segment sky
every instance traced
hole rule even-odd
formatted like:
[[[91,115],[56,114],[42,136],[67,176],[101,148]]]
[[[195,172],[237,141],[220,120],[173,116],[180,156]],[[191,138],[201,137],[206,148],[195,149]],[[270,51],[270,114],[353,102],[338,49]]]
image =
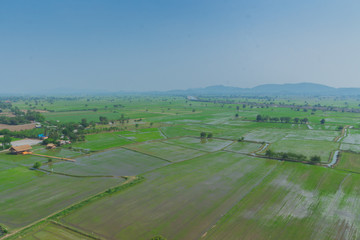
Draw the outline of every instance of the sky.
[[[0,0],[0,93],[36,92],[57,89],[79,89],[99,91],[148,91],[195,88],[216,85],[222,85],[240,87],[253,87],[261,84],[311,82],[325,84],[334,87],[360,87],[360,1],[306,0],[299,1],[277,0],[218,0],[143,0],[96,0]]]

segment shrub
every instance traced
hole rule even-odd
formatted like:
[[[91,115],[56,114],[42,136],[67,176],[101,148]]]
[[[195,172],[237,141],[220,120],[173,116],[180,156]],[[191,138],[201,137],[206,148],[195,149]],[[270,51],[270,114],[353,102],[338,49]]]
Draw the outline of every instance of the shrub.
[[[33,166],[34,169],[39,169],[41,166],[42,165],[41,162],[35,162]]]
[[[149,240],[166,240],[166,238],[162,237],[164,236],[158,235],[153,237]]]

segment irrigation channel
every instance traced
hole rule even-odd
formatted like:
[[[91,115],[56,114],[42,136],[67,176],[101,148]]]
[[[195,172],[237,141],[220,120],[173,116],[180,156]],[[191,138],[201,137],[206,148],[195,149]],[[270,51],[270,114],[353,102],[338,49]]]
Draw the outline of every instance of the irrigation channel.
[[[339,152],[339,150],[335,151],[335,152],[333,156],[332,161],[328,164],[325,165],[328,167],[332,167],[337,163]]]

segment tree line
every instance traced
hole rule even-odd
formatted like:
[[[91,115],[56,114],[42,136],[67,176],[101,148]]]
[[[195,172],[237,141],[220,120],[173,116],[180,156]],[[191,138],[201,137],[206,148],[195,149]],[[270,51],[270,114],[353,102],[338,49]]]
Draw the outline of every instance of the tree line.
[[[289,152],[275,152],[269,149],[269,150],[266,151],[265,156],[269,157],[270,158],[275,158],[283,160],[302,161],[309,161],[312,163],[320,163],[321,161],[321,160],[320,156],[316,155],[310,157],[310,159],[308,159],[308,157],[302,154],[300,154]]]
[[[262,115],[258,114],[256,117],[256,121],[259,122],[273,122],[290,123],[294,123],[298,124],[298,123],[302,124],[306,124],[309,122],[308,118],[302,118],[280,117],[271,117],[266,115]]]

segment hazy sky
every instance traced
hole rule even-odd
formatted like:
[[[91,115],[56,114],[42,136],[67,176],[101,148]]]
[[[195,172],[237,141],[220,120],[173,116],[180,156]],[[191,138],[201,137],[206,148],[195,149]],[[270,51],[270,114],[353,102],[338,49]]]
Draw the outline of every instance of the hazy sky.
[[[0,92],[30,91],[60,88],[91,89],[117,91],[122,90],[160,90],[193,88],[219,84],[243,87],[251,87],[266,83],[314,82],[337,87],[360,87],[360,1],[304,0],[300,1],[254,0],[221,0],[217,1],[207,0],[146,0],[142,1],[134,0],[123,1],[119,0],[42,0],[0,0]]]

